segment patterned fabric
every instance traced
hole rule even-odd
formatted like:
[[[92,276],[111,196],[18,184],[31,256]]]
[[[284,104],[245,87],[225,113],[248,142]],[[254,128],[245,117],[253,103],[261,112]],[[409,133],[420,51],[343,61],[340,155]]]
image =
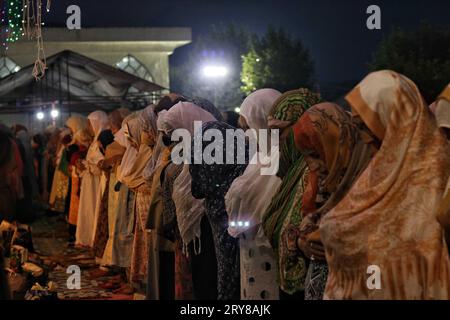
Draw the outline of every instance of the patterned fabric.
[[[301,222],[303,205],[302,199],[306,184],[307,167],[302,154],[296,148],[292,129],[286,127],[295,123],[308,108],[320,102],[320,95],[312,92],[307,89],[302,88],[284,93],[275,103],[268,117],[269,127],[274,128],[289,130],[289,134],[281,146],[279,169],[277,175],[283,179],[279,191],[274,197],[269,207],[264,215],[263,222],[264,231],[276,253],[278,258],[279,279],[280,289],[289,294],[304,290],[304,286],[307,268],[307,262],[303,254],[290,239],[299,227]],[[291,241],[295,245],[290,245]]]
[[[367,137],[363,139],[364,134],[352,120],[350,115],[338,106],[331,103],[321,103],[309,109],[294,126],[295,144],[304,155],[308,157],[310,170],[318,176],[318,186],[316,193],[308,194],[312,199],[302,198],[306,203],[315,201],[318,209],[310,213],[303,211],[304,217],[300,225],[300,236],[308,243],[308,237],[317,231],[321,218],[327,214],[345,195],[357,178],[366,167],[376,149],[371,145],[372,140]],[[324,284],[322,282],[327,276],[326,268],[316,268],[315,264],[320,261],[314,260],[312,267],[312,276],[307,277],[305,287],[305,298],[322,299]],[[311,161],[314,161],[314,167],[311,167]],[[323,272],[319,276],[317,272]]]
[[[143,185],[136,191],[135,212],[135,218],[134,237],[131,261],[131,281],[138,283],[145,283],[147,279],[148,259],[150,240],[145,228],[147,221],[151,197],[151,190],[147,185]]]
[[[238,240],[230,236],[227,231],[228,225],[228,216],[225,207],[225,203],[224,196],[234,179],[244,172],[246,165],[208,164],[203,163],[190,165],[190,171],[192,178],[192,195],[198,199],[205,199],[206,214],[210,223],[212,231],[216,253],[218,271],[217,275],[218,281],[218,300],[240,299],[240,284],[239,245]],[[210,122],[203,125],[203,131],[210,129],[216,129],[222,132],[225,138],[225,129],[232,129],[234,128],[222,122]],[[225,148],[223,154],[225,161],[226,153]],[[209,144],[203,143],[204,148]]]
[[[70,203],[69,216],[68,220],[69,224],[74,225],[76,226],[78,217],[79,202],[80,186],[80,179],[77,174],[73,173],[71,179],[71,194]]]
[[[189,259],[183,251],[183,243],[180,234],[176,228],[175,253],[175,300],[193,300],[193,288],[192,271]]]
[[[318,260],[312,260],[309,264],[309,266],[305,281],[306,285],[305,292],[305,300],[322,300],[327,280],[328,272],[328,267],[326,262],[316,261]]]
[[[268,116],[269,127],[277,126],[282,128],[286,126],[294,124],[299,119],[306,109],[321,102],[321,98],[320,94],[312,92],[304,88],[299,89],[286,92],[276,100],[273,107]]]
[[[308,265],[308,259],[304,256],[303,252],[298,249],[297,244],[298,232],[302,219],[302,212],[304,208],[302,199],[304,195],[309,173],[308,168],[305,168],[303,175],[292,192],[289,205],[291,206],[281,227],[278,245],[279,281],[281,290],[289,294],[294,294],[304,290],[305,281]]]
[[[450,299],[450,261],[443,231],[450,226],[448,210],[437,212],[450,174],[450,148],[447,140],[428,110],[417,86],[408,78],[392,71],[379,71],[370,74],[355,88],[346,97],[353,110],[382,142],[378,152],[345,197],[323,217],[320,226],[321,238],[325,247],[329,270],[328,282],[325,291],[325,299]],[[379,266],[381,274],[381,290],[370,290],[367,286],[367,268],[371,265]]]
[[[104,253],[109,236],[108,223],[108,203],[109,193],[110,173],[105,171],[106,181],[106,187],[101,200],[100,205],[98,220],[97,221],[93,247],[94,251],[95,257],[102,258]]]
[[[58,212],[65,212],[66,200],[67,195],[68,197],[69,185],[69,177],[58,169],[56,169],[54,175],[53,183],[52,188],[52,192],[54,195],[54,200],[50,204],[50,210]]]

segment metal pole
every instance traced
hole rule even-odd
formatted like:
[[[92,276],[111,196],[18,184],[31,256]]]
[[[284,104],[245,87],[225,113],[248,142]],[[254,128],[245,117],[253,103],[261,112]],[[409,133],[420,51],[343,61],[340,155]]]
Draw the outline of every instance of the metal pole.
[[[67,100],[68,106],[69,116],[71,116],[71,111],[70,94],[70,87],[69,70],[69,63],[68,61],[69,55],[68,51],[66,54],[66,67],[67,89]]]

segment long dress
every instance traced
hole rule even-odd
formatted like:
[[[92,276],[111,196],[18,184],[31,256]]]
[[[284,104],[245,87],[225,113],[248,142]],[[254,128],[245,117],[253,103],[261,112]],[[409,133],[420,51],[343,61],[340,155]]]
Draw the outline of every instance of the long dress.
[[[102,259],[106,246],[109,237],[108,214],[108,201],[109,195],[110,173],[105,171],[102,178],[102,180],[104,176],[106,180],[105,182],[104,189],[101,194],[102,196],[99,203],[98,215],[96,223],[96,227],[93,246],[94,248],[95,258]]]
[[[69,182],[69,177],[65,174],[63,170],[66,166],[63,164],[67,162],[65,155],[65,148],[61,148],[58,153],[57,160],[57,166],[55,169],[49,201],[50,206],[50,210],[61,213],[65,212],[66,198],[68,196]]]
[[[86,246],[92,246],[93,244],[95,228],[95,217],[98,200],[101,189],[100,181],[101,175],[101,171],[97,166],[98,163],[103,157],[96,143],[93,143],[89,148],[88,153],[84,162],[86,169],[81,175],[82,181],[81,185],[80,204],[78,214],[76,238],[76,244]]]
[[[147,219],[150,206],[151,194],[151,188],[145,184],[137,188],[135,206],[135,217],[134,236],[131,263],[131,281],[137,283],[147,283],[147,269],[149,249],[149,237],[145,228],[147,224]]]
[[[69,216],[68,220],[69,224],[76,226],[77,225],[78,215],[79,206],[80,184],[81,180],[76,172],[76,168],[74,166],[72,169],[72,173],[71,182],[72,180],[71,196],[69,214]]]
[[[193,297],[193,293],[192,272],[189,258],[186,256],[186,252],[183,252],[183,244],[176,220],[176,209],[175,204],[172,198],[173,186],[175,180],[181,172],[183,166],[170,163],[166,168],[164,172],[164,180],[162,186],[163,208],[163,225],[164,235],[169,239],[175,243],[174,247],[175,253],[175,300],[191,300]]]
[[[130,267],[132,245],[133,241],[134,214],[135,193],[129,191],[128,187],[124,184],[117,184],[116,174],[113,171],[110,176],[109,192],[108,197],[108,218],[109,236],[103,256],[102,265],[111,265],[125,268]]]
[[[242,164],[221,165],[217,164],[210,165],[203,163],[198,165],[194,164],[190,164],[190,171],[192,178],[192,194],[195,198],[200,199],[205,198],[205,203],[206,215],[210,223],[213,236],[217,262],[217,278],[218,300],[238,300],[240,297],[240,269],[239,246],[239,240],[230,236],[228,232],[228,215],[226,210],[224,197],[234,179],[240,175],[245,171],[246,165]],[[218,122],[210,122],[203,125],[203,130],[213,129],[217,129],[223,132],[227,129],[232,129],[232,127],[224,123]]]
[[[81,179],[75,165],[77,160],[85,158],[87,150],[84,146],[78,146],[78,150],[72,153],[70,158],[71,172],[71,179],[70,204],[68,220],[69,224],[73,226],[77,225],[79,205],[80,195],[80,189]]]

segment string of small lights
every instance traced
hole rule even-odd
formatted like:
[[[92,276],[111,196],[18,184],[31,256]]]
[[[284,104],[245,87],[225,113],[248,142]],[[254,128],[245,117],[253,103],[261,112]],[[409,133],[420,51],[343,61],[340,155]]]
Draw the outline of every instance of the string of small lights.
[[[8,28],[9,30],[8,35],[7,42],[12,43],[18,41],[20,37],[24,35],[23,33],[22,24],[23,7],[22,0],[7,0],[8,6]]]

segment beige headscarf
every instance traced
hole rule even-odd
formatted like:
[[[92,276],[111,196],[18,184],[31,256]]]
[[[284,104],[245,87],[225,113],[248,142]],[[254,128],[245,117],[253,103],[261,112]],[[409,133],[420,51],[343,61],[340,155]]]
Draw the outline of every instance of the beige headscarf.
[[[235,179],[229,189],[225,197],[225,201],[227,212],[229,216],[229,226],[228,231],[231,236],[237,237],[243,232],[261,224],[262,218],[272,199],[281,184],[281,179],[275,175],[261,175],[262,164],[259,160],[257,164],[249,164],[242,176]],[[275,102],[282,94],[274,89],[262,89],[254,92],[245,99],[241,106],[240,113],[245,119],[250,129],[268,129],[268,116]],[[237,226],[238,221],[243,222],[244,226]],[[232,227],[231,222],[235,222],[236,227]],[[245,225],[246,221],[249,224]]]
[[[86,147],[90,147],[89,146],[92,142],[92,137],[87,129],[80,129],[82,130],[78,130],[73,136],[73,142],[79,144],[80,144]]]
[[[438,221],[437,211],[450,173],[450,147],[426,106],[417,86],[408,78],[395,72],[386,70],[371,73],[354,89],[346,97],[354,113],[358,114],[367,126],[382,142],[379,150],[343,199],[320,220],[320,236],[325,247],[329,272],[324,299],[446,299],[450,299],[450,261],[444,237],[444,230]],[[371,290],[368,286],[368,266],[379,268],[381,289]]]
[[[73,135],[74,135],[80,130],[82,130],[87,129],[88,125],[88,119],[85,117],[81,115],[77,114],[73,114],[68,118],[66,122],[66,126],[70,129]]]
[[[93,112],[88,115],[88,119],[90,122],[92,126],[94,133],[95,138],[94,141],[96,141],[100,133],[104,130],[108,129],[109,127],[109,119],[107,114],[103,111],[96,111],[94,112]]]
[[[143,139],[144,134],[152,133],[153,135],[156,131],[156,115],[154,112],[154,106],[152,105],[141,111],[136,114],[136,116],[128,121],[124,121],[123,126],[123,132],[126,137],[134,142],[139,148],[134,157],[134,161],[127,163],[129,168],[125,173],[122,171],[121,181],[126,184],[129,188],[134,189],[145,183],[143,172],[152,155],[152,147],[146,144]],[[136,149],[132,146],[128,144],[126,152],[130,151],[134,156],[134,152],[128,149]]]
[[[89,114],[88,119],[90,121],[94,131],[95,136],[94,141],[90,146],[85,160],[85,164],[88,170],[84,171],[86,172],[88,171],[92,174],[99,175],[99,170],[97,165],[100,161],[104,159],[104,157],[100,150],[98,145],[96,142],[99,134],[104,130],[108,129],[109,124],[108,117],[106,113],[102,111],[96,111]]]
[[[439,96],[436,102],[435,103],[435,115],[438,126],[441,127],[445,128],[450,129],[450,83]]]
[[[88,147],[90,143],[92,136],[91,138],[87,129],[88,127],[88,119],[83,116],[78,114],[74,114],[68,118],[66,122],[66,126],[71,130],[72,136],[72,143],[79,143],[84,145]]]

